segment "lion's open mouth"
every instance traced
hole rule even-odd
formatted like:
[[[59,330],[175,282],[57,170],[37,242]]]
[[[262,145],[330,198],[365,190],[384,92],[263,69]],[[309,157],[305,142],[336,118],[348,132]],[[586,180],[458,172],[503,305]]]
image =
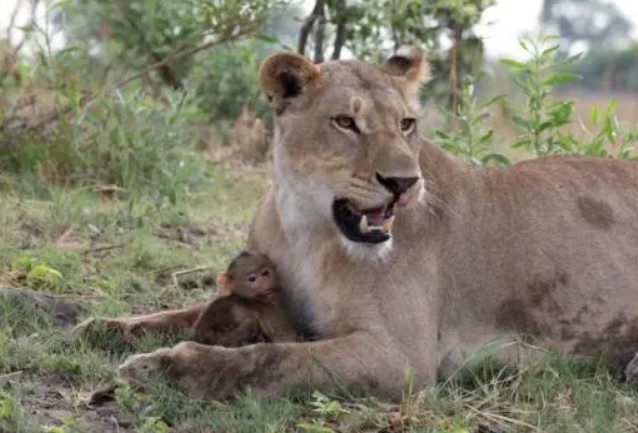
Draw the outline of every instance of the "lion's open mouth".
[[[385,242],[391,238],[391,231],[394,220],[394,201],[382,206],[370,209],[359,209],[350,201],[346,199],[336,199],[333,203],[333,216],[340,231],[350,240],[354,242],[377,243]]]

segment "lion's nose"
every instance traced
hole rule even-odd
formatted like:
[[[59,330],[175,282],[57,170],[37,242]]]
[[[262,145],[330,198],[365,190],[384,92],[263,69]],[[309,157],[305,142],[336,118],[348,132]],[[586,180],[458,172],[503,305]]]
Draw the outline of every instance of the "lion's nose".
[[[388,190],[396,196],[398,196],[402,194],[418,181],[418,177],[384,177],[377,173],[376,176],[377,180]]]

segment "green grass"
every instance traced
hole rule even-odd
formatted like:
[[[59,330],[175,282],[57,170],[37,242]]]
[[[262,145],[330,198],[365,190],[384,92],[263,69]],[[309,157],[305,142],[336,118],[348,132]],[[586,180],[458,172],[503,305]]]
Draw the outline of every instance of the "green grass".
[[[150,350],[177,341],[180,336],[166,337],[147,335],[126,345],[105,333],[94,339],[71,335],[69,327],[57,327],[49,314],[34,304],[3,295],[0,288],[0,431],[21,433],[50,432],[281,432],[474,432],[492,425],[493,431],[548,432],[638,432],[638,389],[618,381],[609,367],[602,363],[579,361],[556,356],[545,362],[518,370],[485,363],[442,387],[426,390],[413,390],[408,376],[404,401],[398,405],[341,394],[326,396],[307,390],[293,390],[285,397],[261,401],[247,394],[230,403],[190,400],[160,381],[142,392],[121,384],[107,412],[85,409],[84,398],[111,377],[114,368],[130,353]],[[210,287],[206,281],[242,246],[248,224],[265,184],[265,173],[209,171],[209,182],[176,205],[158,204],[147,195],[107,196],[89,189],[30,188],[25,180],[22,187],[0,191],[0,287],[26,287],[36,291],[65,295],[82,302],[85,307],[81,318],[94,315],[111,316],[182,306],[209,296]],[[172,272],[209,264],[207,271],[185,275],[174,287]]]

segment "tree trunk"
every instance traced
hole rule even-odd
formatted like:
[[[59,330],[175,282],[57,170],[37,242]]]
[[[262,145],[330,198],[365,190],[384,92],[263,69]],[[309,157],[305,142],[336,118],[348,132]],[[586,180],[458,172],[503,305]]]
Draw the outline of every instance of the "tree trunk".
[[[347,17],[345,13],[345,0],[336,0],[335,3],[336,10],[335,13],[336,18],[335,18],[337,29],[336,27],[336,32],[334,44],[333,51],[331,58],[334,60],[338,60],[340,57],[342,48],[345,44],[347,36]]]
[[[310,15],[307,17],[302,26],[299,33],[297,52],[302,55],[305,55],[306,48],[309,35],[314,26],[315,21],[319,18],[320,14],[323,10],[324,4],[324,0],[317,0]]]

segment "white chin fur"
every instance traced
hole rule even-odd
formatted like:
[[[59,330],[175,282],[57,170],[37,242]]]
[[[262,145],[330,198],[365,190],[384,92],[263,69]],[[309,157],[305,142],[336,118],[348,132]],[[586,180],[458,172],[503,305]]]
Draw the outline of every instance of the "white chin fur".
[[[354,242],[339,234],[340,241],[348,256],[358,261],[385,261],[388,259],[393,248],[393,238],[381,243],[374,244],[370,243]]]

